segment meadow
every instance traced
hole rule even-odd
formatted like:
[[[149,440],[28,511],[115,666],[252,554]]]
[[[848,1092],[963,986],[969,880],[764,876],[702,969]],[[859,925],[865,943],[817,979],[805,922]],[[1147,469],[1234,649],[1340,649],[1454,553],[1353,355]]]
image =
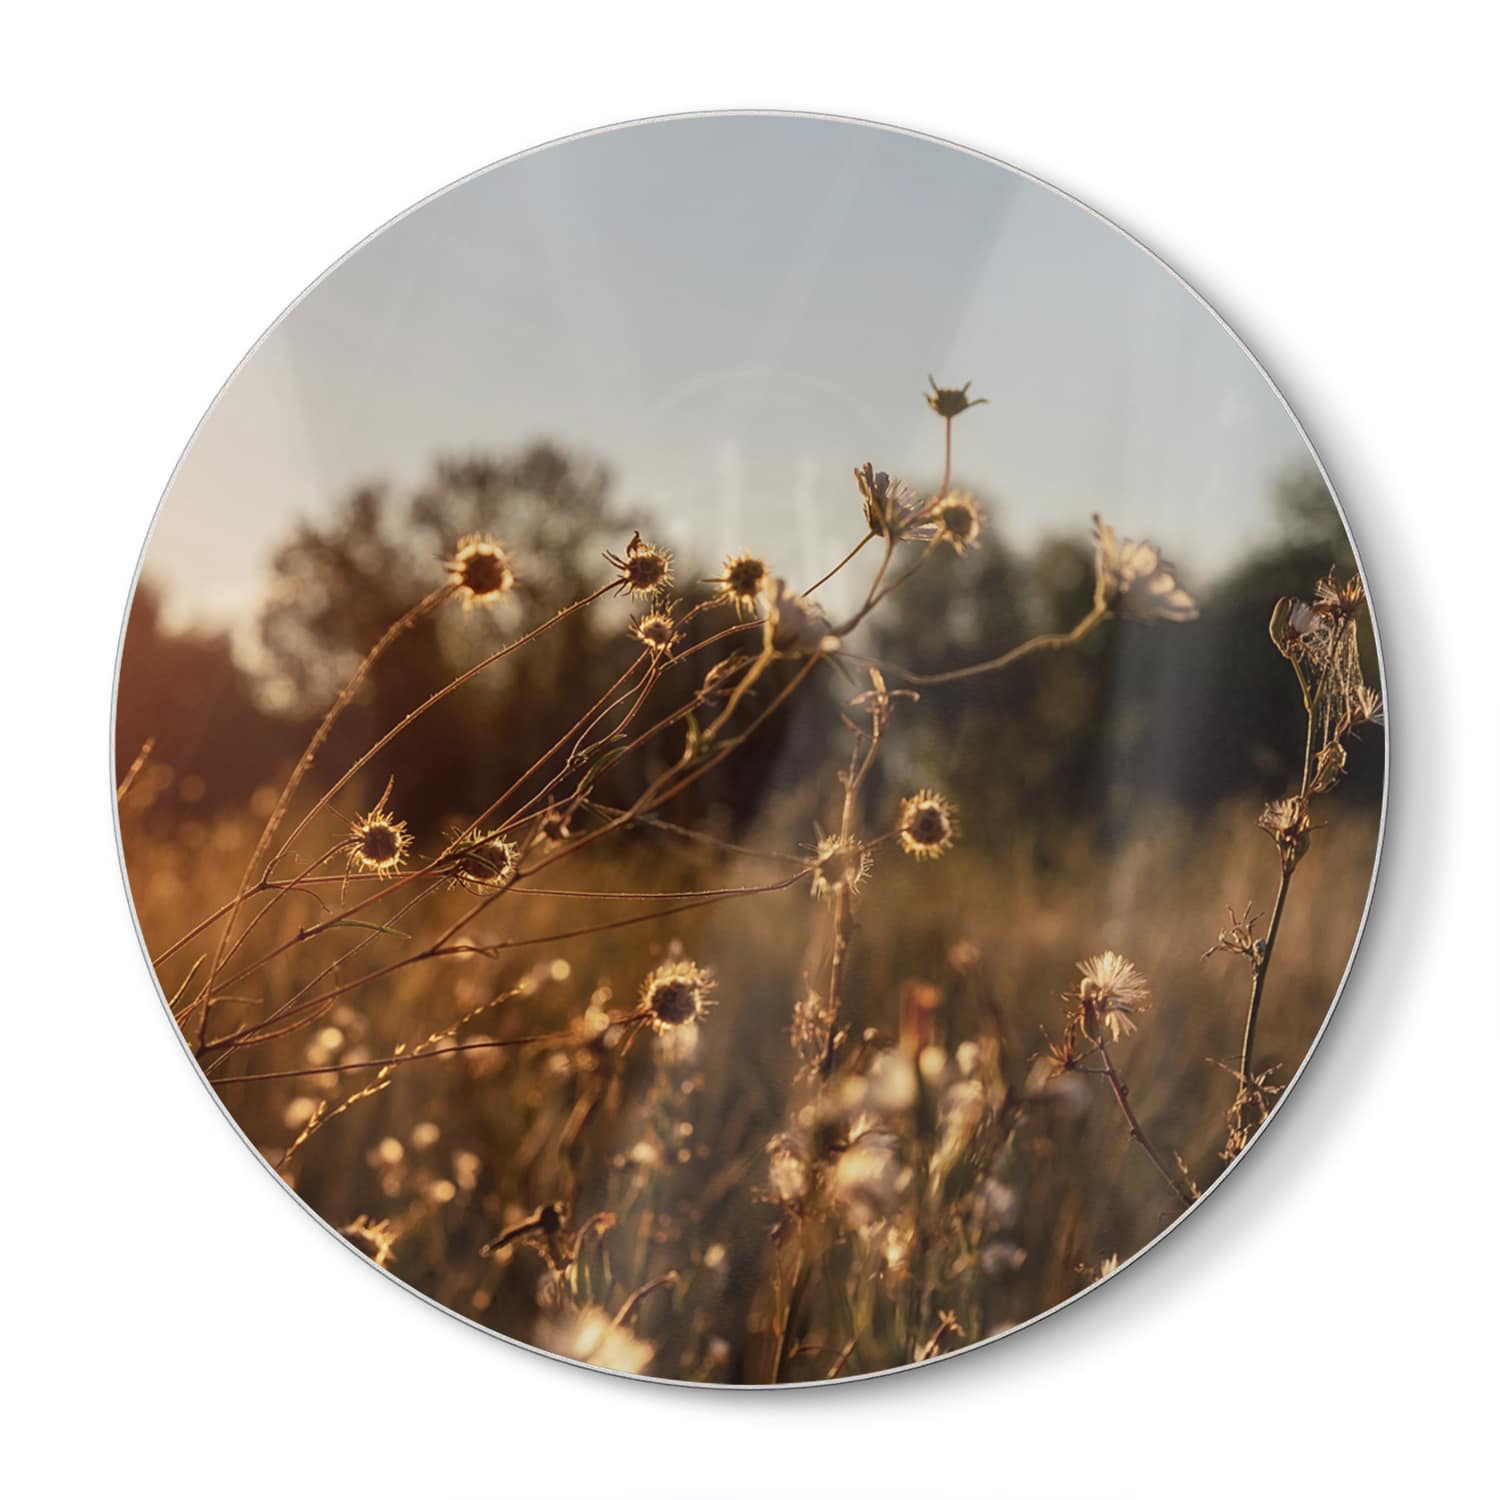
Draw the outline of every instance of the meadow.
[[[149,734],[161,647],[127,643],[119,744],[120,822],[131,894],[161,986],[196,1061],[255,1146],[313,1209],[389,1272],[480,1324],[552,1352],[620,1371],[730,1384],[813,1381],[918,1363],[1025,1322],[1114,1270],[1189,1207],[1251,1140],[1321,1027],[1350,955],[1371,880],[1378,820],[1381,717],[1359,582],[1327,539],[1304,539],[1277,567],[1301,570],[1298,594],[1274,592],[1268,564],[1201,600],[1157,547],[1082,516],[1068,544],[1027,560],[1004,549],[983,504],[956,484],[955,441],[980,399],[931,383],[939,481],[917,493],[866,463],[852,474],[849,549],[822,579],[783,580],[770,559],[732,554],[710,578],[632,525],[605,548],[542,564],[498,529],[446,535],[442,556],[377,623],[325,603],[303,620],[305,709],[295,735],[241,736],[243,794],[224,795],[182,736]],[[828,613],[818,593],[835,573],[859,579],[852,610]]]

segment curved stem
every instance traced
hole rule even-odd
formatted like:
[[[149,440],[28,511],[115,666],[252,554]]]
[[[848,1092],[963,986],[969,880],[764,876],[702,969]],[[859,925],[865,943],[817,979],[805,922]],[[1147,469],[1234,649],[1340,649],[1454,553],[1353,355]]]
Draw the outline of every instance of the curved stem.
[[[1089,1037],[1098,1051],[1106,1077],[1133,1139],[1140,1144],[1163,1179],[1185,1206],[1192,1206],[1197,1196],[1166,1161],[1148,1137],[1129,1101],[1128,1088],[1115,1066],[1101,1034]]]

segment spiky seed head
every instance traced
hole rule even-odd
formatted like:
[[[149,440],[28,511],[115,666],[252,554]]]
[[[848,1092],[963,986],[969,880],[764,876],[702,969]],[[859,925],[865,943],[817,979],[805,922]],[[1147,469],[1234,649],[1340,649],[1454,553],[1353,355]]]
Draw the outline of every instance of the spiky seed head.
[[[672,554],[645,542],[637,530],[633,535],[623,555],[605,552],[605,559],[621,574],[617,586],[620,590],[634,596],[653,595],[667,586],[672,576]]]
[[[912,491],[885,471],[876,471],[869,461],[853,471],[862,501],[865,519],[871,534],[899,541],[926,541],[937,535],[937,526],[929,520],[918,523],[917,518],[926,508],[918,503]]]
[[[352,822],[345,845],[350,870],[386,878],[399,870],[412,843],[404,822],[393,817],[386,808],[391,789],[389,783],[375,807]]]
[[[982,524],[982,517],[978,506],[970,495],[963,493],[953,493],[943,497],[933,509],[939,536],[961,555],[978,541]]]
[[[937,859],[951,847],[957,834],[956,809],[944,796],[924,788],[902,801],[898,826],[899,842],[904,852],[919,860]]]
[[[1107,1027],[1115,1040],[1136,1030],[1135,1017],[1148,1006],[1150,995],[1145,978],[1128,959],[1112,951],[1106,951],[1078,964],[1080,979],[1067,999],[1076,1007],[1077,1017],[1086,1035],[1098,1037],[1101,1026]]]
[[[965,382],[963,386],[958,388],[939,387],[933,376],[929,375],[930,392],[925,392],[924,396],[930,408],[941,417],[950,421],[972,407],[987,403],[987,398],[971,398],[967,395],[971,382]]]
[[[665,611],[654,611],[637,621],[632,619],[629,633],[654,655],[661,656],[668,654],[678,637],[678,628],[670,613]]]
[[[503,887],[514,872],[518,857],[517,845],[496,832],[476,830],[463,838],[443,863],[454,885],[476,892]]]
[[[709,996],[716,983],[710,971],[687,960],[674,960],[659,965],[647,975],[641,990],[642,1007],[657,1030],[666,1030],[701,1020],[712,1004]]]
[[[489,536],[471,535],[460,540],[453,556],[444,565],[463,596],[466,608],[493,602],[512,589],[516,579],[504,549]]]
[[[717,583],[720,596],[733,603],[738,616],[752,615],[768,580],[768,567],[761,557],[746,552],[725,557],[722,575],[711,582]]]
[[[1363,585],[1359,575],[1355,573],[1341,583],[1337,580],[1336,569],[1330,569],[1329,573],[1316,584],[1313,607],[1320,616],[1331,621],[1352,619],[1357,613],[1365,598]]]
[[[827,835],[820,838],[809,866],[812,872],[811,892],[817,899],[829,899],[841,891],[857,892],[867,878],[872,866],[872,857],[864,846],[836,835]]]

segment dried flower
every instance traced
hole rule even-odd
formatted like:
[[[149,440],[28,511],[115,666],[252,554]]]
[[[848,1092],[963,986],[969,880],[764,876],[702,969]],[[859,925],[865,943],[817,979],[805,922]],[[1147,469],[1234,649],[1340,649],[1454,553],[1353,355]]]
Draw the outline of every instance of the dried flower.
[[[919,860],[935,859],[951,848],[957,833],[956,810],[946,798],[931,790],[923,789],[903,800],[898,828],[900,844],[904,852]]]
[[[1306,800],[1298,796],[1272,801],[1266,805],[1258,820],[1258,826],[1272,838],[1281,856],[1283,870],[1289,874],[1308,849],[1311,826],[1310,813]]]
[[[768,570],[763,558],[749,553],[741,553],[725,557],[721,576],[708,581],[718,585],[719,596],[733,603],[737,615],[742,617],[754,614],[759,599],[767,584]]]
[[[466,610],[494,601],[513,588],[515,580],[506,552],[491,538],[476,534],[462,538],[445,567],[462,594]]]
[[[1236,917],[1232,907],[1227,908],[1230,925],[1219,932],[1217,941],[1201,956],[1206,959],[1219,952],[1245,957],[1253,968],[1258,968],[1263,961],[1266,949],[1264,940],[1256,937],[1254,929],[1259,919],[1247,902],[1244,915]]]
[[[518,857],[518,851],[514,843],[496,832],[476,830],[462,836],[442,862],[442,867],[453,884],[476,893],[503,887],[514,871]]]
[[[782,578],[774,578],[767,589],[768,611],[765,619],[763,637],[766,651],[776,655],[801,656],[823,649],[837,638],[831,636],[826,618],[817,606],[808,602],[791,590]]]
[[[1341,584],[1337,580],[1335,568],[1330,570],[1326,577],[1316,584],[1313,608],[1317,614],[1330,621],[1349,620],[1356,615],[1365,597],[1362,581],[1356,572]]]
[[[1145,979],[1132,963],[1113,951],[1107,951],[1077,965],[1082,977],[1073,992],[1064,998],[1076,1004],[1081,1028],[1087,1036],[1098,1038],[1101,1025],[1107,1026],[1114,1040],[1136,1030],[1134,1017],[1145,1009],[1151,997]]]
[[[639,620],[632,619],[629,632],[638,641],[654,656],[667,656],[678,639],[678,628],[670,609],[653,611]]]
[[[862,845],[834,834],[821,837],[809,866],[812,871],[811,893],[817,898],[829,898],[846,889],[851,893],[857,891],[868,876],[872,865],[871,855]]]
[[[1313,775],[1308,788],[1310,794],[1321,794],[1331,790],[1343,774],[1347,763],[1347,754],[1342,743],[1336,738],[1325,743],[1318,752]]]
[[[853,472],[862,498],[865,518],[871,533],[878,537],[889,537],[893,540],[924,541],[932,539],[937,533],[936,525],[928,521],[919,522],[917,518],[924,514],[926,507],[919,504],[911,491],[884,471],[875,471],[871,463],[867,462]]]
[[[348,869],[387,878],[399,870],[412,843],[404,822],[395,819],[386,809],[393,783],[389,781],[378,802],[370,811],[351,822],[349,835],[344,845],[348,852]]]
[[[637,596],[654,594],[670,583],[672,558],[670,553],[646,543],[636,530],[623,556],[606,551],[603,557],[621,574],[616,587],[622,592]]]
[[[551,1269],[558,1272],[566,1270],[574,1258],[574,1249],[565,1232],[570,1208],[564,1201],[542,1205],[523,1218],[510,1224],[481,1247],[480,1254],[488,1258],[511,1244],[525,1244],[538,1251]]]
[[[972,496],[962,493],[951,493],[938,500],[931,510],[940,539],[948,543],[960,555],[978,542],[982,521],[981,513]]]
[[[944,388],[938,386],[933,376],[929,373],[929,383],[933,389],[923,394],[929,406],[940,417],[951,420],[972,407],[987,403],[987,398],[969,398],[967,393],[972,382],[966,382],[961,388]]]
[[[1095,608],[1139,619],[1163,619],[1180,623],[1197,618],[1198,611],[1191,595],[1178,583],[1173,566],[1164,560],[1158,548],[1148,541],[1118,540],[1112,527],[1094,516],[1096,586]]]
[[[1043,1033],[1046,1044],[1044,1052],[1039,1055],[1040,1070],[1044,1079],[1050,1082],[1079,1068],[1084,1058],[1078,1047],[1078,1036],[1076,1024],[1070,1019],[1065,1027],[1060,1040],[1054,1041],[1044,1028]]]
[[[702,1020],[712,1003],[708,997],[716,985],[710,971],[686,960],[674,960],[659,965],[646,977],[641,990],[642,1008],[655,1028],[660,1031]]]

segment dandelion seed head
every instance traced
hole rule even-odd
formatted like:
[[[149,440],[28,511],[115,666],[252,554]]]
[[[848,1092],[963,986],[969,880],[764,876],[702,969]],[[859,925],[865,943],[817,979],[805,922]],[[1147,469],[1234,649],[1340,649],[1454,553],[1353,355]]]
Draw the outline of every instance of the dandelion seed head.
[[[857,892],[868,876],[873,862],[869,851],[857,842],[833,834],[820,838],[809,867],[812,871],[811,893],[818,899],[828,899],[842,891]]]
[[[1146,980],[1133,963],[1111,949],[1078,964],[1080,978],[1070,999],[1077,1004],[1084,1031],[1095,1036],[1100,1026],[1107,1026],[1114,1040],[1136,1031],[1135,1017],[1147,1008],[1150,996]]]
[[[1095,606],[1116,614],[1144,620],[1154,619],[1181,622],[1197,619],[1198,612],[1192,596],[1179,582],[1173,567],[1152,542],[1117,538],[1115,530],[1096,515],[1094,519],[1096,583]]]
[[[629,1374],[639,1374],[649,1365],[656,1352],[655,1346],[616,1321],[601,1307],[590,1305],[560,1312],[544,1321],[537,1329],[536,1342],[550,1352],[599,1367]]]
[[[490,603],[512,589],[516,580],[506,553],[491,537],[473,534],[460,540],[453,556],[444,566],[461,591],[467,608]]]
[[[683,958],[661,964],[646,977],[641,990],[642,1008],[648,1013],[652,1026],[661,1031],[700,1021],[707,1013],[713,1002],[708,998],[716,983],[710,971]]]
[[[900,845],[904,852],[919,860],[937,859],[952,846],[957,833],[956,810],[946,798],[931,790],[923,789],[903,800],[898,827]]]

